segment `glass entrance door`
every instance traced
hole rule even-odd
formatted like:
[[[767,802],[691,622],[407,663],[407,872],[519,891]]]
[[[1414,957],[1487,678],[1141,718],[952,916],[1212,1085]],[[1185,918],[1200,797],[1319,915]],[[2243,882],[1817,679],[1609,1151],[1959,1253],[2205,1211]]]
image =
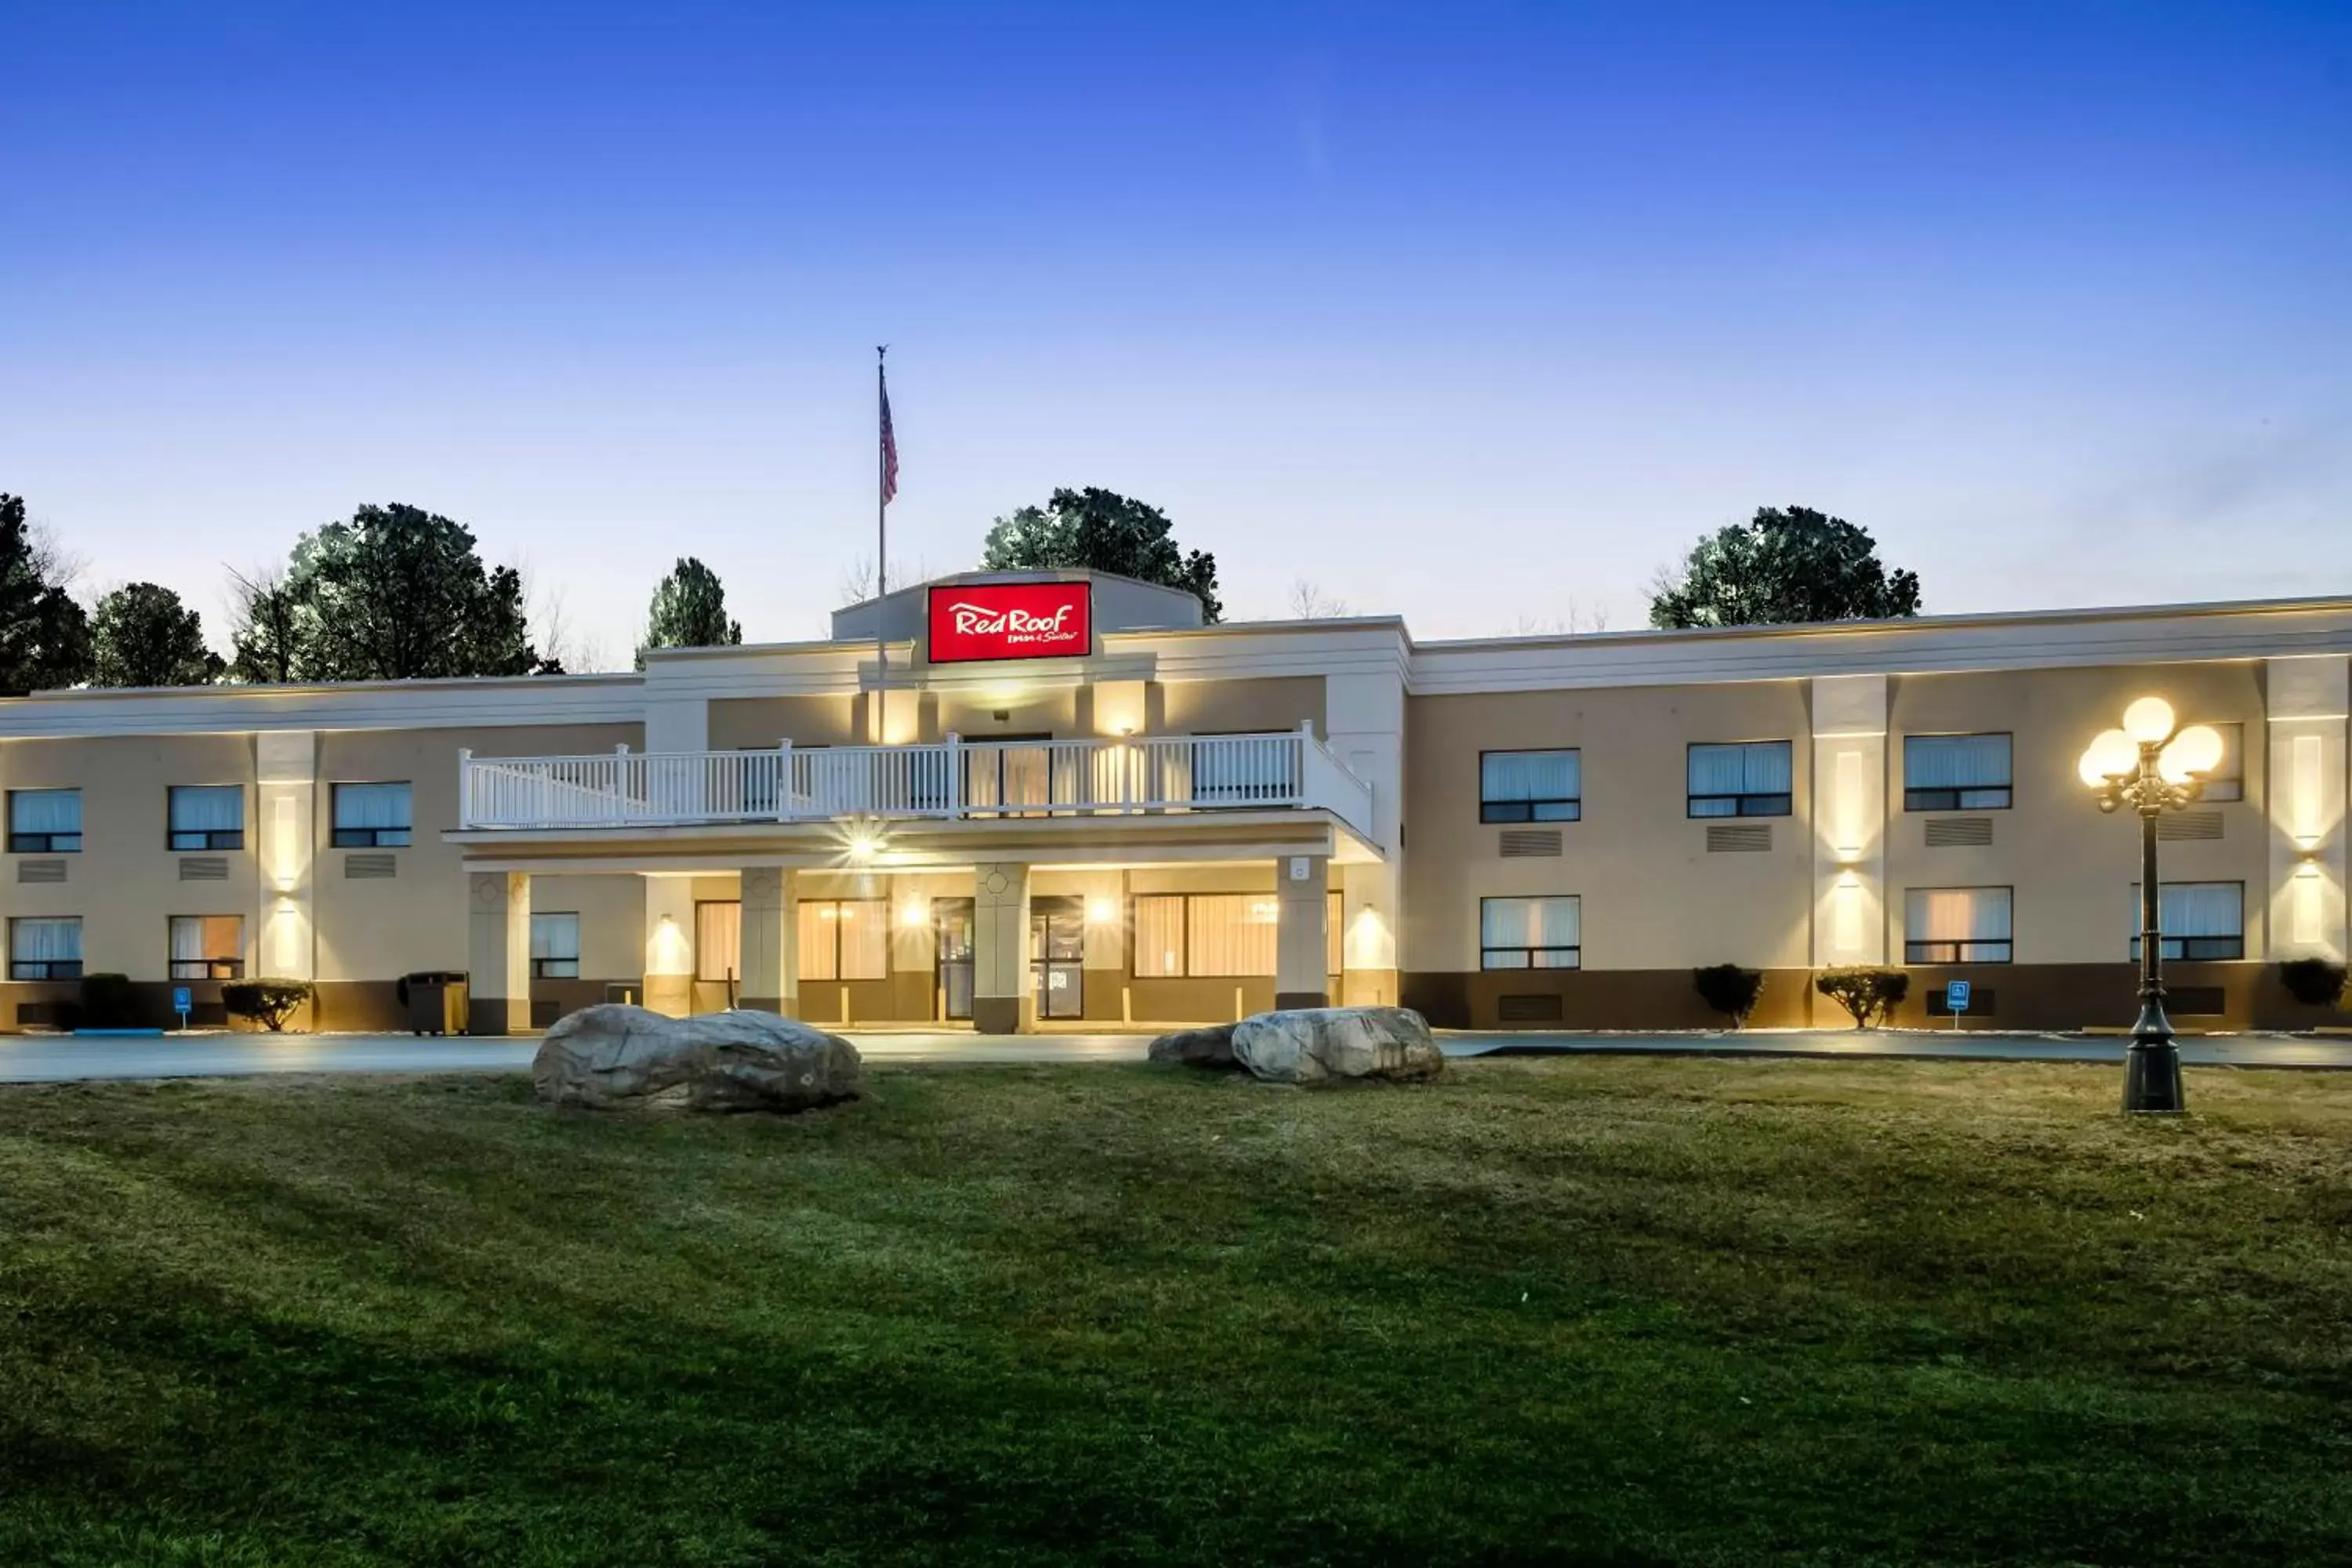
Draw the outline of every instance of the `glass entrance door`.
[[[1042,1019],[1083,1018],[1083,902],[1076,898],[1033,899],[1031,917],[1031,949],[1037,1016]]]
[[[973,900],[944,899],[934,901],[937,966],[936,988],[941,1017],[946,1020],[968,1020],[971,1017],[974,978]]]

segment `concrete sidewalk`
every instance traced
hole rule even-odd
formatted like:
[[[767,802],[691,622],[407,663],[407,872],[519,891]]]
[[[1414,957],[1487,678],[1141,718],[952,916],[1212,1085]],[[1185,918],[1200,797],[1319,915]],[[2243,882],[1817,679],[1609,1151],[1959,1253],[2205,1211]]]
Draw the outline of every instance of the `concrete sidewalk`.
[[[138,1038],[37,1036],[0,1037],[0,1083],[328,1073],[418,1073],[527,1070],[538,1047],[536,1037],[440,1038],[373,1035],[324,1036],[205,1034]],[[1603,1054],[2120,1063],[2126,1047],[2122,1038],[1940,1031],[1857,1031],[1846,1029],[1669,1033],[1439,1031],[1441,1047],[1452,1057]],[[1127,1032],[984,1037],[963,1031],[848,1031],[866,1060],[878,1064],[997,1063],[1024,1064],[1143,1060],[1150,1035]],[[2352,1069],[2352,1039],[2278,1035],[2194,1036],[2181,1040],[2182,1059],[2190,1065]]]

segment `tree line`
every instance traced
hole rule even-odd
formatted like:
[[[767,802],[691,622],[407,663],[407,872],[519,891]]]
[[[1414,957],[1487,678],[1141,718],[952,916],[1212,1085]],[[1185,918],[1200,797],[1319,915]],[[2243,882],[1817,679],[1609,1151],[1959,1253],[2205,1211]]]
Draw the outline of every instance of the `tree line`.
[[[370,505],[299,537],[283,566],[232,577],[231,656],[225,659],[206,644],[200,616],[163,585],[138,581],[107,592],[89,611],[68,592],[72,563],[29,521],[23,498],[0,493],[0,692],[88,685],[122,687],[328,681],[562,673],[557,652],[534,648],[520,572],[483,563],[474,533],[455,521],[408,504]],[[1916,616],[1922,591],[1916,573],[1886,570],[1867,531],[1817,510],[1760,508],[1751,521],[1709,532],[1652,584],[1650,622],[1656,627],[1708,627]],[[1088,568],[1166,585],[1196,595],[1210,624],[1223,615],[1213,554],[1180,546],[1163,510],[1105,488],[1057,489],[1043,502],[994,519],[982,544],[983,570]],[[679,558],[653,592],[635,664],[653,648],[738,645],[743,637],[718,574],[692,556]],[[1348,612],[1303,581],[1294,591],[1290,611],[1300,619]]]

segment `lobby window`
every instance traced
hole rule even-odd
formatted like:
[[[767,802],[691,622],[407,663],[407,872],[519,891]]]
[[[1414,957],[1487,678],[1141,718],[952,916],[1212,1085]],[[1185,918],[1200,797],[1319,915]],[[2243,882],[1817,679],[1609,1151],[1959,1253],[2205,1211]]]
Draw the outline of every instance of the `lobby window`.
[[[9,921],[10,979],[16,981],[79,979],[82,973],[82,930],[79,917],[59,918],[16,918]]]
[[[1486,970],[1569,969],[1580,968],[1580,898],[1574,896],[1485,898],[1480,900],[1481,969]]]
[[[802,900],[799,904],[799,977],[803,980],[880,980],[888,977],[889,906],[886,900]]]
[[[1238,978],[1275,974],[1278,925],[1278,900],[1273,893],[1139,894],[1134,900],[1134,970],[1140,978]]]
[[[1918,964],[2007,963],[2012,959],[2012,889],[2005,887],[1986,888],[1909,889],[1906,896],[1906,963]]]
[[[2160,956],[2167,961],[2242,960],[2244,956],[2243,883],[2231,881],[2162,883],[2159,888]],[[2134,963],[2140,958],[2141,940],[2140,883],[2131,886],[2127,952]]]
[[[695,926],[696,979],[707,982],[728,982],[740,977],[740,904],[734,900],[706,900],[696,903]]]
[[[174,916],[168,922],[169,978],[173,980],[230,980],[241,978],[245,972],[243,954],[243,919],[237,916]]]
[[[1693,743],[1687,749],[1687,816],[1694,817],[1748,816],[1782,816],[1793,814],[1791,744],[1786,741],[1736,743]]]
[[[168,848],[177,851],[240,850],[244,844],[244,789],[236,785],[171,786],[167,792]]]
[[[1580,751],[1568,749],[1547,751],[1485,752],[1480,756],[1482,823],[1518,823],[1580,820]]]
[[[1908,736],[1904,743],[1906,811],[1931,812],[2008,809],[2012,804],[2011,736],[2007,733]]]
[[[530,923],[530,956],[532,978],[578,978],[580,973],[580,918],[577,912],[532,912]]]
[[[79,789],[31,789],[8,791],[9,815],[8,849],[13,853],[73,853],[83,849],[81,795]]]
[[[412,843],[412,785],[405,782],[338,784],[332,785],[332,825],[331,843],[334,848],[406,847]]]
[[[2223,739],[2222,759],[2204,779],[2200,800],[2218,804],[2243,801],[2243,763],[2244,724],[2238,722],[2226,722],[2210,725]]]

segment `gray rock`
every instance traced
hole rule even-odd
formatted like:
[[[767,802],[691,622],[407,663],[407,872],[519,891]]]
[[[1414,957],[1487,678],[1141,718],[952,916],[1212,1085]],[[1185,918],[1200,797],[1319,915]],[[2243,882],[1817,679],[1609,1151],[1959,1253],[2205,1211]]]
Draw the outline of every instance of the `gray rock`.
[[[532,1065],[533,1084],[541,1100],[556,1105],[604,1109],[649,1106],[700,1111],[800,1110],[855,1098],[859,1094],[860,1058],[847,1040],[772,1013],[742,1010],[677,1019],[629,1005],[604,1005],[572,1013],[550,1028]]]
[[[1233,1027],[1234,1058],[1260,1079],[1276,1083],[1316,1085],[1351,1080],[1412,1080],[1434,1077],[1443,1070],[1444,1058],[1423,1017],[1412,1010],[1395,1007],[1342,1007],[1269,1012],[1252,1016]]]
[[[1214,1069],[1238,1069],[1240,1066],[1234,1056],[1233,1041],[1236,1026],[1229,1024],[1202,1028],[1177,1031],[1156,1037],[1148,1047],[1148,1060]]]

